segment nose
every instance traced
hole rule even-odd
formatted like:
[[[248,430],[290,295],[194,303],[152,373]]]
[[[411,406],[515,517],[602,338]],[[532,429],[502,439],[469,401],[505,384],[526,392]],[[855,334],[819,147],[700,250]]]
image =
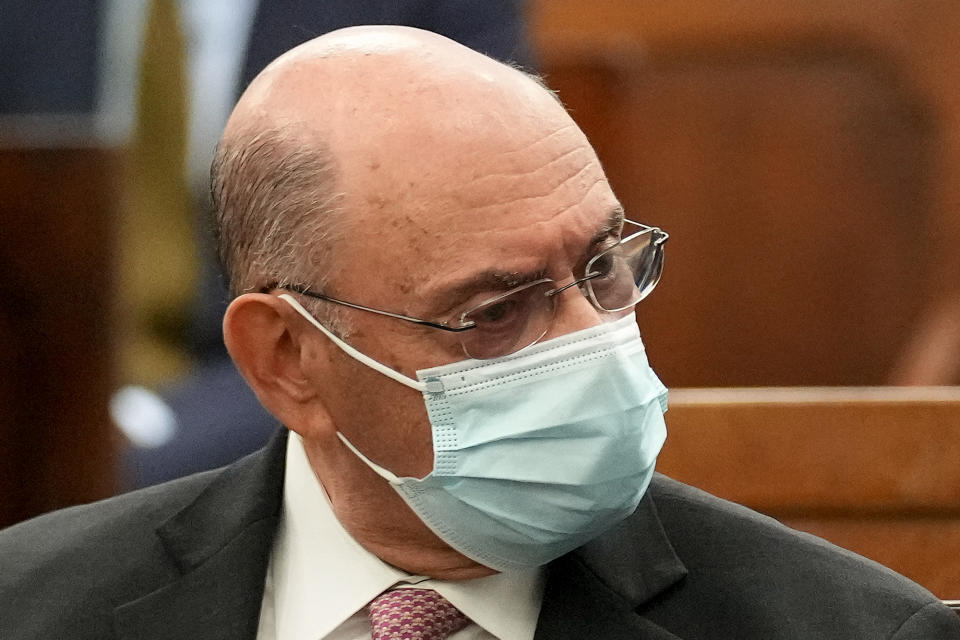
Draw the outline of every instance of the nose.
[[[588,298],[582,285],[571,287],[556,294],[556,309],[554,319],[550,329],[541,341],[599,325],[608,320],[605,316],[611,315],[597,309]]]

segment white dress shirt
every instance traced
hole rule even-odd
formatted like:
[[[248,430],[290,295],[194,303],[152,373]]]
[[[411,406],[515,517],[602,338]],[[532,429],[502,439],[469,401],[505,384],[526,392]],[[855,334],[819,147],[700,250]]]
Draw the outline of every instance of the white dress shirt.
[[[283,510],[268,567],[257,639],[262,640],[357,640],[370,638],[370,626],[365,607],[376,596],[394,586],[408,584],[436,590],[473,621],[464,629],[450,636],[450,640],[497,639],[504,640],[529,640],[533,638],[542,597],[543,571],[539,569],[499,574],[468,581],[445,581],[412,575],[385,563],[365,549],[350,536],[335,517],[325,492],[310,467],[300,437],[291,431],[287,446]]]

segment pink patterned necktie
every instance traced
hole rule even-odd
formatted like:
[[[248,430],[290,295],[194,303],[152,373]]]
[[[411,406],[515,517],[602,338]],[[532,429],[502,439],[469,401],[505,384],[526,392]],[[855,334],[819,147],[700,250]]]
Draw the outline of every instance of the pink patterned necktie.
[[[469,623],[468,618],[437,592],[429,589],[410,588],[389,590],[376,598],[369,604],[369,612],[372,640],[443,640]]]

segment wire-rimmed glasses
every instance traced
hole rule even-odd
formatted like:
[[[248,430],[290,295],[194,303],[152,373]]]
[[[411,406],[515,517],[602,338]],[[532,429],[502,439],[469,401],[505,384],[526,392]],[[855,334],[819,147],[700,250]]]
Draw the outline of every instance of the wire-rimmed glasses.
[[[561,287],[552,279],[544,278],[529,282],[504,292],[456,314],[453,321],[442,322],[426,320],[364,306],[311,291],[304,285],[290,284],[280,287],[310,297],[333,303],[455,333],[459,336],[464,353],[470,358],[487,359],[507,355],[536,343],[549,331],[555,314],[558,293],[575,286],[579,287],[595,308],[603,312],[614,313],[629,310],[647,296],[659,282],[663,266],[663,246],[670,236],[661,229],[623,220],[639,230],[592,257],[586,264],[583,277]]]

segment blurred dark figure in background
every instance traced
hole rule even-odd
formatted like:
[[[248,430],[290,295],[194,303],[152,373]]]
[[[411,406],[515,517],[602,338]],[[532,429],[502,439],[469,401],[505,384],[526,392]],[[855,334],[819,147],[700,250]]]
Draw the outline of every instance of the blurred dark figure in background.
[[[0,6],[0,114],[88,114],[94,111],[97,95],[98,56],[101,33],[101,9],[99,1],[51,0],[42,4],[26,0],[1,0]]]

